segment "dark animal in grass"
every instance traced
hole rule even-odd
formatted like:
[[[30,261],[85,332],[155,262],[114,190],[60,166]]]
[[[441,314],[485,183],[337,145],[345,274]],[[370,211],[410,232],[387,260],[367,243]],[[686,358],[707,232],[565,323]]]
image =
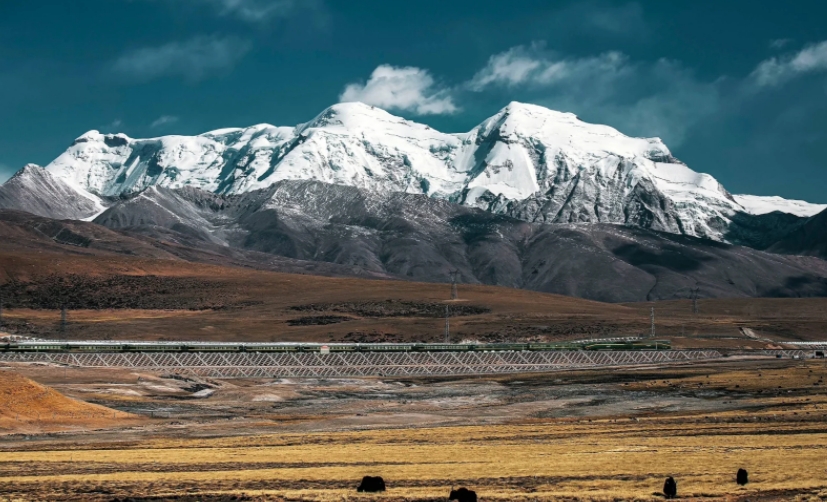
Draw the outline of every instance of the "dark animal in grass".
[[[747,484],[748,482],[748,473],[745,469],[741,468],[737,471],[736,480],[737,484],[738,484],[742,486]]]
[[[663,491],[664,494],[667,499],[671,499],[677,497],[677,484],[673,477],[669,476],[666,480],[664,484]]]
[[[477,502],[477,495],[475,491],[469,490],[463,487],[456,490],[452,489],[449,497],[449,501],[468,502]]]
[[[360,484],[357,488],[357,492],[366,492],[370,493],[375,492],[382,492],[386,491],[386,486],[384,481],[382,477],[364,476]]]

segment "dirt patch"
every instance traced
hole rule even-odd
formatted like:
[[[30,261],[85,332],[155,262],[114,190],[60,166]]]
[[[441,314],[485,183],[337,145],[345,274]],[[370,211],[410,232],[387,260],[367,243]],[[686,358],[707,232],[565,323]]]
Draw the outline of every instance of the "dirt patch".
[[[137,418],[133,415],[102,406],[91,404],[67,397],[49,387],[40,384],[10,371],[0,370],[0,432],[33,432],[58,430],[66,428],[95,428],[110,427],[126,421],[131,421]]]
[[[342,316],[336,316],[329,315],[325,316],[308,316],[292,319],[286,321],[288,325],[293,326],[327,325],[340,323],[351,320],[353,318]]]
[[[182,495],[182,496],[140,497],[133,497],[117,498],[111,499],[111,502],[247,502],[262,501],[267,499],[259,497],[254,498],[244,495],[200,495],[196,496]]]
[[[439,302],[419,302],[399,300],[387,300],[385,301],[361,302],[353,302],[333,304],[309,304],[290,307],[290,310],[305,312],[337,312],[353,314],[363,317],[413,317],[440,318],[446,315],[446,304]],[[491,312],[490,308],[478,305],[460,304],[453,304],[448,307],[449,316],[468,316],[485,314]]]

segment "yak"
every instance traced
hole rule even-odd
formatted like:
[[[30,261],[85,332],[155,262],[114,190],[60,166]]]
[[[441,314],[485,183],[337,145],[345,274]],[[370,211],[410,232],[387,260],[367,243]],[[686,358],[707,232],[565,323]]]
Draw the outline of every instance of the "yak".
[[[663,491],[665,498],[670,499],[674,499],[677,495],[677,484],[673,477],[669,476],[666,480],[664,484]]]
[[[384,481],[382,477],[378,476],[375,477],[371,476],[364,476],[360,484],[357,488],[357,492],[366,492],[370,493],[377,492],[382,492],[386,491],[386,486]]]
[[[743,486],[747,484],[748,484],[748,473],[746,469],[740,468],[737,472],[736,476],[736,480],[737,484]]]
[[[452,489],[449,496],[449,501],[466,502],[477,502],[477,495],[475,491],[469,490],[466,488],[462,487],[458,489]]]

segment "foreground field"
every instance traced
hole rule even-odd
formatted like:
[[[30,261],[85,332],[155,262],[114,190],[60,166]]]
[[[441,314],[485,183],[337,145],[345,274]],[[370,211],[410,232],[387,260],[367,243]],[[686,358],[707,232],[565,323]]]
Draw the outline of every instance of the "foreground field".
[[[475,488],[483,501],[620,500],[658,500],[665,476],[676,477],[681,498],[709,500],[827,500],[827,396],[824,385],[827,366],[822,360],[723,361],[698,365],[454,379],[400,379],[201,381],[119,372],[96,372],[20,366],[16,371],[38,379],[72,397],[141,418],[104,425],[92,419],[84,431],[78,421],[57,435],[51,422],[36,434],[36,421],[0,426],[0,501],[232,500],[291,501],[444,501],[452,485]],[[382,475],[390,488],[384,495],[357,494],[354,488],[363,475]],[[750,484],[741,488],[733,481],[738,467],[750,471]]]
[[[774,498],[821,500],[827,497],[824,461],[827,457],[827,424],[804,424],[794,421],[774,423],[771,427],[752,423],[697,423],[690,426],[654,420],[605,422],[575,425],[560,423],[513,426],[464,427],[266,436],[219,440],[163,440],[127,445],[119,449],[100,447],[0,453],[0,487],[10,500],[111,500],[118,497],[197,495],[200,501],[224,495],[242,495],[263,500],[445,500],[452,486],[471,486],[486,500],[532,501],[570,499],[587,500],[656,500],[665,476],[676,476],[681,498],[726,498],[730,500]],[[384,496],[358,495],[354,489],[362,475],[382,475],[390,487]],[[740,488],[733,479],[740,466],[750,471],[750,484]]]

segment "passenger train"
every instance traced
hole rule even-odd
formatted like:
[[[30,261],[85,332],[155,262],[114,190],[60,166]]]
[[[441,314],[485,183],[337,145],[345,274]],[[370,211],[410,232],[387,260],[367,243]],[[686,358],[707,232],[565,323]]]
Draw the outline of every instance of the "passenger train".
[[[255,352],[278,353],[336,353],[369,352],[473,352],[590,350],[667,350],[672,348],[669,340],[647,340],[600,341],[548,343],[327,343],[254,343],[214,342],[164,342],[142,341],[39,341],[35,340],[0,342],[0,352],[102,353],[139,352]]]

